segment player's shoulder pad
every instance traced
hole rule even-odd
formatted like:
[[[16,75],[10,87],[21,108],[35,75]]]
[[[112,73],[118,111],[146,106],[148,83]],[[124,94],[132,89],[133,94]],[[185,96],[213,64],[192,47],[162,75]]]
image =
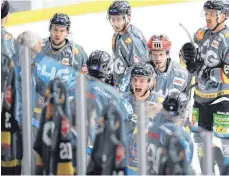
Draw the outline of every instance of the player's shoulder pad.
[[[199,28],[194,34],[194,36],[193,39],[194,37],[194,42],[197,43],[201,41],[204,37],[204,36],[208,29],[207,27],[203,27]]]
[[[128,31],[127,33],[122,36],[122,39],[125,45],[127,46],[131,46],[133,43],[134,38],[133,37]]]
[[[183,68],[180,64],[174,61],[171,61],[172,67],[176,73],[184,74],[188,76],[188,72],[187,69]]]
[[[8,33],[10,32],[5,31],[2,37],[5,38],[3,39],[7,41],[14,40],[13,36],[11,35],[13,34]]]
[[[131,95],[132,97],[132,93],[130,92],[126,92],[122,94],[122,98],[124,99],[128,99]]]
[[[219,34],[222,39],[221,46],[222,47],[224,47],[229,48],[229,27],[226,27],[224,31],[223,29]]]
[[[78,55],[80,53],[84,52],[84,50],[82,46],[74,42],[69,40],[69,43],[72,48],[73,53],[76,55]]]
[[[135,41],[136,40],[145,41],[146,43],[146,40],[140,29],[139,29],[135,26],[134,25],[130,25],[128,30],[128,34],[131,39]]]
[[[51,43],[49,39],[49,37],[45,38],[43,38],[42,48],[43,48],[50,42]]]

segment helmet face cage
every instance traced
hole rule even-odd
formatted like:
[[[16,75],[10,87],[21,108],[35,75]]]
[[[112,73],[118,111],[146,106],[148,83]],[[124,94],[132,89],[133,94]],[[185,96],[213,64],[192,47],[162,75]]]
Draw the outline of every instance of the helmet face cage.
[[[171,42],[167,36],[163,34],[159,35],[153,35],[150,39],[148,43],[148,48],[150,52],[153,50],[157,51],[161,51],[166,50],[164,51],[169,51],[171,47]]]
[[[90,56],[89,55],[88,64],[87,62],[89,74],[99,79],[103,78],[110,79],[112,77],[113,73],[113,60],[112,60],[110,55],[106,52],[105,51],[101,51],[97,50],[97,51],[92,52]]]
[[[169,113],[169,115],[176,116],[182,116],[185,112],[188,101],[188,98],[186,94],[177,90],[178,89],[172,89],[166,97],[163,103],[163,109]]]
[[[68,31],[70,29],[70,25],[71,25],[70,19],[68,15],[61,13],[56,13],[52,18],[50,21],[50,24],[49,29],[50,31],[53,24],[64,26],[67,28]]]

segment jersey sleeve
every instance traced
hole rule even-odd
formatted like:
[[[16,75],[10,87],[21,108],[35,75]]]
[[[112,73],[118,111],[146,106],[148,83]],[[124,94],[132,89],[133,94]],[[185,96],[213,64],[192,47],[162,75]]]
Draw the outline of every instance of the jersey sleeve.
[[[148,51],[143,44],[143,40],[142,42],[139,38],[132,36],[128,35],[128,36],[122,39],[121,44],[123,46],[121,51],[123,56],[126,57],[127,63],[128,61],[129,66],[132,66],[138,63],[144,61],[142,62],[148,61]]]
[[[217,68],[213,68],[210,73],[210,78],[214,81],[218,83],[220,83],[229,84],[229,35],[228,37],[229,33],[226,33],[224,37],[223,38],[222,42],[220,43],[219,50],[219,57],[221,61],[222,62],[221,67]]]
[[[204,37],[205,33],[207,29],[208,28],[201,27],[203,28],[200,28],[195,32],[193,37],[194,43],[198,44],[199,45],[200,45],[202,40]]]
[[[86,53],[83,48],[83,47],[80,46],[75,44],[73,51],[74,57],[73,61],[73,67],[75,68],[74,66],[77,66],[78,68],[77,64],[74,64],[75,63],[76,63],[80,64],[79,71],[80,71],[85,74],[88,73],[87,63],[88,57]]]
[[[133,67],[128,67],[130,68],[127,68],[123,77],[117,87],[118,87],[118,91],[119,90],[122,92],[128,92],[130,90],[131,78],[131,72]]]

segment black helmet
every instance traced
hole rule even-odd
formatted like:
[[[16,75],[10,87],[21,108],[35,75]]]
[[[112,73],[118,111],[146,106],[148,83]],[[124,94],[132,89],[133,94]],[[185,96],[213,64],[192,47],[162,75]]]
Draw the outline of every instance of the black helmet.
[[[68,31],[70,28],[71,23],[70,20],[69,16],[67,14],[59,13],[55,13],[57,14],[53,14],[55,15],[51,18],[50,23],[49,29],[51,30],[51,26],[54,24],[65,26],[66,26]]]
[[[209,1],[205,2],[204,7],[204,9],[212,9],[220,11],[226,13],[227,17],[229,16],[229,1],[227,0],[207,0]]]
[[[107,83],[110,83],[111,79],[113,79],[113,61],[111,57],[107,52],[100,50],[94,50],[90,55],[88,60],[87,61],[88,70],[89,74],[90,75],[102,80],[103,79],[104,79],[103,81]]]
[[[163,103],[163,109],[168,112],[171,116],[182,116],[184,113],[186,109],[188,101],[188,98],[186,94],[176,89],[171,89],[165,99]]]
[[[8,15],[9,11],[9,2],[6,0],[1,0],[1,19],[2,19]]]
[[[136,64],[133,68],[131,72],[131,79],[135,76],[146,76],[148,79],[149,84],[149,88],[151,89],[153,84],[153,79],[155,72],[153,67],[152,66],[152,65],[145,63],[143,63],[139,62],[141,63]]]
[[[151,77],[153,75],[154,71],[153,67],[149,64],[145,63],[140,63],[136,64],[133,68],[131,72],[131,76],[133,77],[134,76],[145,76],[149,77],[147,76]]]
[[[110,6],[108,10],[108,15],[126,15],[130,16],[131,14],[131,7],[128,1],[124,0],[117,0],[113,2]]]

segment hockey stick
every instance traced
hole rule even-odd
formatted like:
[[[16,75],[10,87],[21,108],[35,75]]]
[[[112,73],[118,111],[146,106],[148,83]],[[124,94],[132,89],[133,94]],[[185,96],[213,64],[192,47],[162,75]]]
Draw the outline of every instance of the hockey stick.
[[[191,84],[193,75],[194,74],[190,73],[188,75],[187,85],[186,86],[185,93],[189,94],[189,99],[191,96],[191,90],[195,85],[195,83],[192,87]],[[194,42],[190,34],[186,28],[181,22],[180,25],[183,30],[184,30],[192,44],[195,46]]]

